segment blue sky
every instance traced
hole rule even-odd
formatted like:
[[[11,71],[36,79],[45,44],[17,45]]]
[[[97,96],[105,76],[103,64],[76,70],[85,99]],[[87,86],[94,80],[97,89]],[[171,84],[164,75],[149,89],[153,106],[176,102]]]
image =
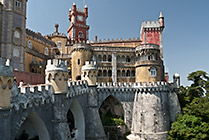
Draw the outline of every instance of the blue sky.
[[[203,70],[209,73],[209,0],[136,0],[85,0],[85,4],[87,4],[89,9],[89,16],[87,22],[90,27],[90,40],[94,40],[94,36],[97,35],[99,39],[118,38],[140,37],[140,29],[142,21],[153,20],[158,20],[160,11],[162,11],[165,18],[165,29],[163,33],[164,57],[164,63],[169,72],[170,80],[172,80],[172,75],[177,72],[181,77],[181,84],[188,85],[189,83],[186,78],[190,72],[198,70]],[[84,5],[84,0],[29,0],[27,10],[27,22],[26,27],[34,31],[40,32],[44,35],[51,34],[54,30],[54,24],[58,23],[60,26],[58,31],[65,33],[70,24],[68,17],[68,11],[72,6],[73,2],[76,2],[76,4],[79,9],[83,9]]]

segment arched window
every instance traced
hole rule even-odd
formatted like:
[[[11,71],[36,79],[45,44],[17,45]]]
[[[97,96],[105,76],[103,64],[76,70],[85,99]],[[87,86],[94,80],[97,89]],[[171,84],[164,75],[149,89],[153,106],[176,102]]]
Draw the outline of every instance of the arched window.
[[[78,59],[77,64],[80,65],[80,59]]]
[[[46,47],[45,46],[44,53],[45,55],[49,55],[49,49]]]
[[[79,31],[78,36],[78,38],[84,38],[84,35],[82,31]]]
[[[127,70],[126,75],[126,77],[130,77],[130,70]]]
[[[135,70],[132,70],[131,72],[131,76],[134,77],[135,77]]]
[[[105,70],[103,70],[103,76],[106,77],[107,75],[107,71]]]
[[[106,61],[106,55],[103,56],[103,61]]]
[[[62,45],[61,41],[57,41],[57,47],[61,47]]]
[[[112,75],[112,70],[108,70],[108,77],[111,77]]]
[[[18,39],[20,39],[21,33],[22,32],[18,29],[15,29],[14,33],[14,37]]]
[[[32,44],[31,40],[28,40],[27,43],[27,47],[31,49],[32,49]]]
[[[99,77],[102,76],[102,70],[100,70],[99,69],[98,74]]]
[[[119,70],[117,70],[117,77],[121,77],[121,71]]]
[[[150,76],[155,77],[157,74],[156,68],[155,67],[151,67],[150,70]]]
[[[108,55],[108,62],[111,62],[112,60],[112,56],[110,55]]]
[[[118,62],[122,61],[119,59],[121,59],[119,55],[117,57],[117,62]]]
[[[123,55],[121,59],[122,62],[125,62],[126,60],[125,56]]]
[[[20,0],[16,0],[15,5],[16,7],[20,8],[21,6],[21,1]]]
[[[125,77],[125,70],[122,70],[122,77]]]
[[[100,63],[101,59],[101,55],[98,55],[98,60]]]
[[[126,61],[127,62],[131,62],[131,60],[129,56],[127,56]]]

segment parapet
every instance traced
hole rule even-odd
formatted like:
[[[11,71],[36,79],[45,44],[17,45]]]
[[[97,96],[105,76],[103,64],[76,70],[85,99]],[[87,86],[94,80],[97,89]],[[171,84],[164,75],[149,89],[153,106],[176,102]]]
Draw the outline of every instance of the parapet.
[[[6,59],[0,58],[0,75],[12,77],[14,76],[13,72],[12,61],[8,59]]]
[[[141,42],[140,38],[138,36],[137,38],[133,37],[134,38],[128,38],[130,39],[124,38],[125,39],[122,38],[118,39],[120,38],[113,39],[115,38],[109,39],[102,39],[104,40],[99,39],[99,41],[97,41],[97,37],[95,41],[91,40],[91,43],[122,43],[137,42]]]
[[[97,66],[96,61],[86,61],[84,66],[82,66],[82,71],[91,70],[97,70]]]
[[[145,49],[153,49],[160,50],[160,48],[158,44],[154,44],[148,43],[150,44],[142,44],[136,47],[136,51],[139,51]]]
[[[54,103],[54,98],[53,89],[51,85],[38,85],[36,86],[27,86],[19,88],[16,87],[11,90],[11,107],[18,111],[20,108],[25,109],[30,108],[37,107],[41,105],[52,103]]]
[[[160,92],[167,91],[171,91],[173,90],[173,86],[169,85],[168,83],[163,81],[158,81],[160,82],[145,82],[141,83],[143,82],[135,83],[97,83],[98,92],[99,91],[103,91],[107,92],[105,91],[112,92],[125,92],[129,91],[130,92],[134,92],[138,91],[143,92],[147,91],[151,92],[155,91]]]
[[[49,59],[47,62],[46,69],[45,71],[47,72],[52,71],[63,71],[67,72],[68,71],[67,66],[67,61],[60,59],[52,59],[54,60]]]
[[[160,22],[158,21],[143,21],[142,23],[142,27],[145,28],[159,28],[160,26]]]
[[[78,50],[87,50],[92,51],[92,47],[89,45],[84,42],[86,41],[82,42],[77,43],[76,41],[76,45],[75,43],[72,48],[71,53]]]
[[[77,80],[79,81],[72,81],[68,83],[68,93],[65,95],[69,98],[70,98],[78,96],[85,94],[88,94],[89,92],[88,85],[87,81]]]

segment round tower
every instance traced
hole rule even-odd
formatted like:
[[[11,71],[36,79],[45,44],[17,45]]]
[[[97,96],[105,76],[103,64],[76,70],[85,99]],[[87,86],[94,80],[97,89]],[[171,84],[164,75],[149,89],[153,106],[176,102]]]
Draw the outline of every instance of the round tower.
[[[149,82],[164,81],[164,69],[163,62],[160,56],[160,50],[159,45],[155,44],[141,44],[141,45],[136,47],[136,53],[137,57],[136,66],[136,82]]]
[[[83,43],[76,43],[78,44],[74,44],[71,52],[71,58],[72,56],[71,61],[72,74],[72,78],[73,82],[75,80],[81,80],[82,69],[82,65],[83,67],[86,61],[91,61],[92,59],[92,49],[90,45]]]
[[[96,62],[94,61],[86,61],[84,66],[82,66],[82,75],[81,79],[84,80],[86,80],[88,83],[88,85],[96,85],[98,73],[98,68],[97,70]]]
[[[68,72],[67,65],[67,61],[56,59],[52,59],[54,60],[48,60],[47,63],[45,72],[46,76],[45,78],[46,84],[51,84],[53,87],[56,94],[61,93],[66,93],[67,91]]]

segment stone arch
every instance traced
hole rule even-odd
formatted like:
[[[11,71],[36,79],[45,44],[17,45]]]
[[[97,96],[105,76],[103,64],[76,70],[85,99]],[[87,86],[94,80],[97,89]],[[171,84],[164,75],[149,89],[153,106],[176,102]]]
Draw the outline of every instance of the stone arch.
[[[105,132],[108,137],[108,139],[116,139],[121,138],[122,135],[123,137],[122,127],[125,128],[124,115],[124,109],[121,102],[114,96],[112,95],[110,95],[105,98],[100,106],[99,111],[100,116]]]
[[[105,63],[106,59],[106,55],[103,55],[103,60]]]
[[[67,117],[69,128],[71,132],[70,131],[71,135],[72,138],[72,136],[73,134],[75,138],[79,140],[84,140],[85,138],[85,124],[83,111],[78,101],[76,100],[78,99],[75,99],[70,106],[69,111],[68,109]],[[75,124],[70,124],[70,123],[74,123]]]
[[[102,72],[101,68],[98,72],[98,77],[101,77],[102,76]]]
[[[108,62],[112,62],[112,56],[110,55],[108,55]]]
[[[50,140],[49,134],[44,122],[43,121],[35,112],[31,112],[24,121],[18,131],[15,138],[16,140],[20,140],[24,138],[31,139],[37,140],[35,139],[44,140]]]

